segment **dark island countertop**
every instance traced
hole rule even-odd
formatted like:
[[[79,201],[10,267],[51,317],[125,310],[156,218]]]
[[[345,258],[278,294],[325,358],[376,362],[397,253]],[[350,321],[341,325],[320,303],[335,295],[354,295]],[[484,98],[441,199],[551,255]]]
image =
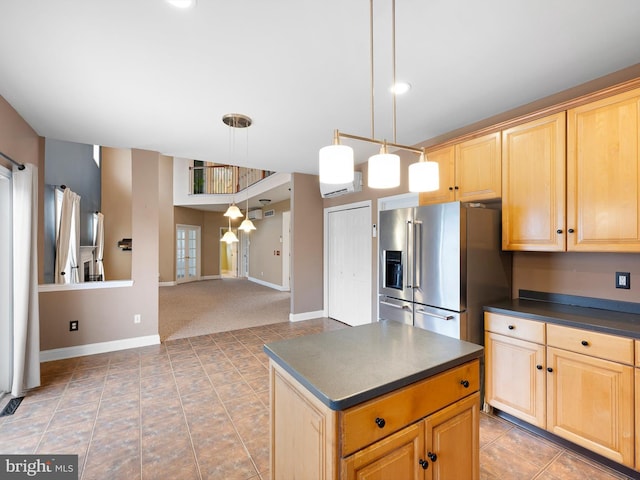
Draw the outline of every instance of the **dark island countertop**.
[[[610,334],[640,339],[640,314],[590,307],[519,298],[492,304],[484,307],[485,311],[574,327]]]
[[[332,410],[342,410],[424,379],[483,356],[483,346],[459,340],[396,322],[384,321],[365,325],[320,333],[270,343],[263,346],[266,354]]]

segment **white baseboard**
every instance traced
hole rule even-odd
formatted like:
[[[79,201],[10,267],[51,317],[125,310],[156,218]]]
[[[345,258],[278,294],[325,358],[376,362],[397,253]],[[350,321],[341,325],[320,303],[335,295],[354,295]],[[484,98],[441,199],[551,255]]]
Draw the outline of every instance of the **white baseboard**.
[[[61,348],[57,349],[47,350],[40,352],[40,362],[44,362],[63,359],[109,352],[160,344],[160,339],[159,335],[148,335],[150,336],[137,337],[105,342]]]
[[[298,314],[289,314],[289,322],[295,322],[325,317],[327,313],[322,310],[319,311],[302,313]]]
[[[253,277],[247,277],[248,280],[255,283],[280,291],[288,291],[290,290],[280,285],[275,284],[267,282],[264,281]]]
[[[210,275],[206,276],[203,276],[199,279],[202,280],[209,280],[220,279],[223,277],[220,275]]]
[[[159,287],[164,287],[175,286],[177,283],[174,281],[170,281],[168,282],[159,282]]]

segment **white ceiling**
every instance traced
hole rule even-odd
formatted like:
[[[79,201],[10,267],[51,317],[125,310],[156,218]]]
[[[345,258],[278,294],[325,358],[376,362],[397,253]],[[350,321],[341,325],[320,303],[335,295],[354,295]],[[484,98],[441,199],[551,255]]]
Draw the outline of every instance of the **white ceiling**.
[[[82,143],[153,150],[170,155],[286,172],[317,173],[317,149],[331,142],[333,129],[370,137],[369,2],[365,0],[199,0],[196,7],[182,12],[158,0],[0,0],[0,93],[41,136]],[[397,78],[412,83],[412,90],[397,101],[397,143],[411,145],[534,100],[640,62],[640,1],[634,0],[396,0]],[[375,0],[375,137],[392,140],[391,97],[387,90],[392,80],[390,0]],[[255,124],[235,139],[240,148],[230,146],[230,129],[220,121],[224,113],[243,113],[253,118]],[[363,162],[372,149],[359,149],[356,162]]]

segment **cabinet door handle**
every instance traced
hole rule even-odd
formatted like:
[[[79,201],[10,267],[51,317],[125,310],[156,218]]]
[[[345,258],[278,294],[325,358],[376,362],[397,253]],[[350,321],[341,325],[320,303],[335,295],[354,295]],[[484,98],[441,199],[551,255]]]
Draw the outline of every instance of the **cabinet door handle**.
[[[541,365],[536,365],[536,367],[538,370],[542,370],[543,368],[543,366]]]
[[[435,462],[437,459],[437,455],[435,453],[429,452],[428,451],[427,457],[433,462]]]
[[[375,424],[376,423],[378,427],[382,429],[386,424],[386,420],[385,422],[384,418],[377,417],[375,420]]]
[[[562,234],[563,232],[563,230],[562,229],[558,229],[556,233],[558,234]]]
[[[447,188],[451,191],[453,191],[453,187],[451,187]]]
[[[460,383],[464,388],[468,388],[470,384],[468,380],[462,380]]]
[[[574,233],[575,230],[570,228],[569,230],[568,228],[568,233]]]
[[[581,344],[586,347],[587,346],[589,346],[589,342],[587,340],[583,340],[582,339]]]
[[[428,467],[428,462],[426,460],[420,459],[419,462],[420,465],[425,471]]]
[[[459,190],[459,187],[457,186],[454,187],[455,190]]]
[[[553,368],[549,367],[548,366],[547,370],[550,374],[551,373],[553,372]]]
[[[515,326],[513,325],[508,325],[508,329],[510,330],[514,330],[515,328]]]

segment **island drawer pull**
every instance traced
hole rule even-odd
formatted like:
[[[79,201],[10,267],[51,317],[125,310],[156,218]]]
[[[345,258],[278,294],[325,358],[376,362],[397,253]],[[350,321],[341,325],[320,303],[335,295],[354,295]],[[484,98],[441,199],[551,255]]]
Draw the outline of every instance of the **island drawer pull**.
[[[459,383],[465,388],[469,388],[470,384],[471,383],[467,380],[463,380]]]
[[[384,428],[386,424],[386,421],[383,419],[385,418],[377,417],[375,420],[375,422],[380,429]]]

